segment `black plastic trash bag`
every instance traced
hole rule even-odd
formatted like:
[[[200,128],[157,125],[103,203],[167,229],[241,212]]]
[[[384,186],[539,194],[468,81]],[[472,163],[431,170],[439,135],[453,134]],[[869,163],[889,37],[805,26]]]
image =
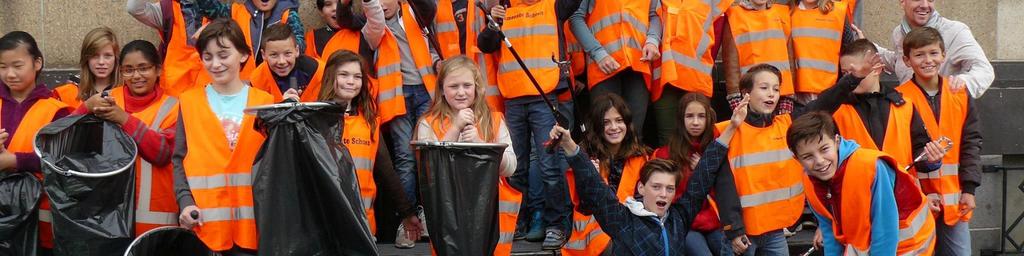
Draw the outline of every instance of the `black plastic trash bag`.
[[[0,172],[0,255],[23,255],[32,256],[36,255],[38,241],[38,205],[42,191],[42,186],[36,177],[28,173],[20,172],[15,173],[7,172]]]
[[[247,110],[258,112],[257,126],[267,137],[253,166],[253,192],[259,240],[260,255],[378,255],[360,199],[359,186],[349,152],[339,141],[343,127],[343,108],[337,104],[317,103],[284,103]]]
[[[498,170],[506,144],[434,142],[412,142],[416,155],[420,193],[424,208],[426,221],[432,246],[437,255],[468,255],[473,256],[492,255],[499,237],[497,213],[498,195],[497,187],[498,177]]]
[[[216,254],[207,247],[199,238],[195,233],[190,230],[178,227],[160,227],[145,232],[133,241],[125,252],[123,256],[176,256],[180,255],[201,256],[211,256]]]
[[[54,255],[109,255],[113,252],[123,252],[132,241],[134,233],[134,171],[137,149],[135,142],[116,124],[105,121],[91,115],[76,115],[60,119],[42,128],[35,138],[35,151],[40,156],[45,191],[49,197],[53,219]]]

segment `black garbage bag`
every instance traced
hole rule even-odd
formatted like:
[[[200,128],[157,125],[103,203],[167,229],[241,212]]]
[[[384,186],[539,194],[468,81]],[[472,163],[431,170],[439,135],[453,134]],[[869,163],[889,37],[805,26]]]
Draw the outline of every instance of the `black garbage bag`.
[[[0,255],[23,255],[32,256],[36,255],[38,235],[38,214],[37,210],[43,187],[36,177],[28,173],[20,172],[16,173],[0,172]]]
[[[259,255],[378,255],[359,195],[359,185],[349,152],[340,142],[343,108],[337,104],[314,103],[258,110],[257,126],[267,137],[253,166],[253,192],[260,248]]]
[[[117,124],[104,121],[92,115],[76,115],[60,119],[42,128],[35,138],[35,151],[40,156],[45,190],[49,198],[53,217],[54,255],[109,255],[113,252],[123,252],[132,241],[134,232],[134,164],[138,150],[135,143]]]
[[[498,170],[505,144],[432,142],[414,142],[413,146],[416,152],[419,186],[432,246],[437,255],[469,255],[473,256],[492,255],[499,237],[497,213],[498,195],[497,186]]]
[[[217,255],[205,245],[193,231],[178,227],[161,227],[147,231],[134,240],[124,254],[126,256],[176,256],[181,255],[204,256]]]

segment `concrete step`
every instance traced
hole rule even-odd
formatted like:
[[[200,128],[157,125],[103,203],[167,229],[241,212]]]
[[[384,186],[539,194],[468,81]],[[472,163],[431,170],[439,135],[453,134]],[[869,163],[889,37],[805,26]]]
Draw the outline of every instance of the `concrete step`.
[[[378,250],[382,256],[431,256],[429,242],[422,241],[417,243],[415,247],[410,249],[401,249],[395,248],[393,243],[378,243]],[[555,250],[541,250],[541,242],[516,241],[513,245],[512,256],[537,256],[560,255],[560,252]],[[799,231],[797,234],[787,239],[789,244],[790,255],[800,255],[805,252],[811,247],[814,230]],[[819,251],[810,255],[822,255]]]

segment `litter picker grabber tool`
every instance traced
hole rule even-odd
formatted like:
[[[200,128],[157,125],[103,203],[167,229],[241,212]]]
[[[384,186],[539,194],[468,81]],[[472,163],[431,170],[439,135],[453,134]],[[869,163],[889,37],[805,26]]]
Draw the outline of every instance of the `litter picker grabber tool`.
[[[443,61],[444,59],[442,52],[440,48],[440,44],[435,34],[431,30],[432,26],[430,26],[431,22],[426,20],[424,16],[414,12],[414,17],[417,23],[420,27],[424,36],[427,40],[428,47],[432,48],[436,53],[440,61]],[[411,9],[416,10],[418,9],[415,4],[413,0],[407,0],[406,2],[410,5]]]
[[[482,2],[476,1],[475,3],[478,9],[483,13],[487,20],[489,28],[497,32],[503,38],[503,42],[531,82],[533,86],[538,92],[541,97],[554,116],[557,125],[568,128],[568,119],[559,112],[557,106],[548,97],[541,87],[536,79],[510,41],[501,30],[498,24],[494,19],[487,11],[487,9]],[[545,143],[545,147],[549,153],[553,153],[556,146],[561,138],[553,138]]]

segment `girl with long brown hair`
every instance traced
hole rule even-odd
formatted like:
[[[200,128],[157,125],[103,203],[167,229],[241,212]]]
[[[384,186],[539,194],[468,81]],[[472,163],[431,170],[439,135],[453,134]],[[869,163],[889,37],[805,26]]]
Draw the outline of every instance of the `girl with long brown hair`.
[[[120,85],[118,73],[119,67],[119,60],[117,56],[121,50],[115,33],[109,27],[100,27],[90,31],[85,37],[82,44],[79,63],[80,65],[81,79],[79,83],[70,82],[53,89],[54,97],[75,109],[93,95]]]

